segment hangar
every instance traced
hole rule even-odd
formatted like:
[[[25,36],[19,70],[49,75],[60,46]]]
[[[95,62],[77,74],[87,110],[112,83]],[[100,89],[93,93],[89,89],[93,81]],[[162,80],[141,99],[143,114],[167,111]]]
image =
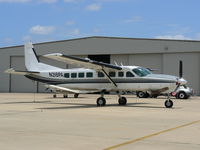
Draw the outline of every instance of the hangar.
[[[39,55],[40,61],[63,68],[68,68],[77,67],[56,61],[53,61],[41,56],[45,54],[58,52],[63,54],[72,55],[80,57],[87,57],[98,61],[102,61],[114,64],[115,62],[119,64],[128,65],[134,65],[143,66],[148,68],[157,69],[156,73],[161,73],[174,75],[178,75],[178,70],[179,60],[183,60],[183,77],[188,81],[188,85],[194,89],[196,95],[200,95],[200,41],[184,40],[173,40],[155,39],[133,38],[111,37],[94,36],[90,37],[81,38],[66,40],[49,42],[33,44],[37,54]],[[24,59],[24,48],[22,44],[21,46],[17,46],[0,48],[0,92],[45,92],[45,86],[41,83],[35,83],[28,79],[23,76],[5,74],[4,71],[9,68],[14,68],[18,70],[25,70]]]

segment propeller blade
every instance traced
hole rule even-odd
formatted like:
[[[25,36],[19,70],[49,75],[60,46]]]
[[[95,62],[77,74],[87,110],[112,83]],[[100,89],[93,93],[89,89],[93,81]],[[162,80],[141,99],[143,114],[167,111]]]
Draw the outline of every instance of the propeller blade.
[[[183,74],[183,64],[181,59],[179,62],[179,78],[182,78]]]

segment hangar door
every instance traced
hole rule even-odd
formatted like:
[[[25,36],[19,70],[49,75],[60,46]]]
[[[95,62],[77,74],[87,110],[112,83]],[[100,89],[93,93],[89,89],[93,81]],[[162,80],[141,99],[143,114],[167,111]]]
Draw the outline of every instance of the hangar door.
[[[11,84],[10,82],[11,87],[10,88],[10,92],[37,92],[37,84],[32,81],[21,75],[12,75],[10,76],[10,80]],[[11,67],[17,70],[25,70],[24,57],[22,56],[13,56],[9,59],[11,59]]]
[[[106,63],[110,63],[110,55],[88,55],[88,57],[89,59],[97,61]]]

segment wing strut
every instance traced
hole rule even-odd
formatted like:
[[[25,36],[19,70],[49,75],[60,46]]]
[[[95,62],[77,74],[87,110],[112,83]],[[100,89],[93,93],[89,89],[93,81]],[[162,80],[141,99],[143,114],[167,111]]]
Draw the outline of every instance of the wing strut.
[[[117,87],[117,85],[111,78],[103,68],[102,69],[103,73],[104,73],[112,84],[116,87]]]

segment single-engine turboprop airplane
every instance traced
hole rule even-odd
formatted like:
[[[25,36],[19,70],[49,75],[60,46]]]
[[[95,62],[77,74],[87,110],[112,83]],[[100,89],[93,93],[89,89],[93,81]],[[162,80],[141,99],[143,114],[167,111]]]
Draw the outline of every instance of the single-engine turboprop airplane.
[[[27,71],[18,71],[11,68],[7,70],[6,69],[6,73],[23,75],[29,79],[34,80],[48,84],[52,88],[63,91],[66,91],[66,93],[89,93],[100,92],[101,96],[96,100],[97,106],[102,106],[106,105],[106,100],[104,97],[104,93],[108,91],[117,91],[119,99],[118,100],[119,105],[126,105],[127,99],[121,96],[121,91],[147,91],[150,93],[156,93],[165,92],[169,93],[175,91],[179,86],[188,83],[185,79],[174,76],[161,74],[155,74],[151,73],[148,69],[142,67],[136,66],[122,66],[104,63],[88,59],[89,58],[78,58],[73,56],[65,55],[58,53],[49,54],[43,56],[48,58],[64,62],[68,64],[75,64],[79,66],[83,66],[85,68],[64,69],[48,65],[40,62],[33,47],[32,43],[25,43],[25,64]],[[165,102],[165,107],[170,108],[174,105],[173,104],[168,95],[168,98]]]

